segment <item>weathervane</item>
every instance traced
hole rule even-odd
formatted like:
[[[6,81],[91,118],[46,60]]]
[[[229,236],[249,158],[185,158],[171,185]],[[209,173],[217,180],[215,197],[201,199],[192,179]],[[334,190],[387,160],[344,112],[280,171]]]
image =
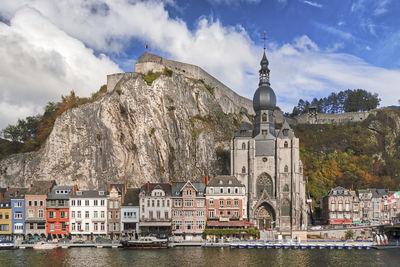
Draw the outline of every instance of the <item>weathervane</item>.
[[[264,31],[264,37],[261,39],[264,40],[264,50],[266,50],[266,41],[268,38],[266,36],[266,31]]]

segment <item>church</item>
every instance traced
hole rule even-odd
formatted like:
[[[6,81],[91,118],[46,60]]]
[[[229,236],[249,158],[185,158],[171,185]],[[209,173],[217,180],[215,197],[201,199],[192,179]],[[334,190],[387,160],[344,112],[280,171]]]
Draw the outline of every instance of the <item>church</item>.
[[[305,185],[302,164],[299,153],[299,139],[295,137],[294,132],[285,120],[280,129],[275,128],[274,110],[276,106],[276,96],[270,85],[270,71],[268,67],[269,63],[264,49],[264,53],[261,62],[261,68],[259,72],[259,86],[253,97],[253,106],[255,113],[254,125],[244,122],[235,134],[231,142],[231,175],[236,177],[241,183],[245,185],[248,202],[247,208],[249,221],[255,224],[259,230],[267,230],[271,229],[283,232],[306,229],[307,223],[307,215]]]

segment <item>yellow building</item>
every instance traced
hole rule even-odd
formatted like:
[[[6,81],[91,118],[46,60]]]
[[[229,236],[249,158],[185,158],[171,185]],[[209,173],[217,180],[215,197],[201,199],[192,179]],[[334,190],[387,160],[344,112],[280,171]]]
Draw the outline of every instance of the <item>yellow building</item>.
[[[12,213],[10,205],[10,203],[6,203],[2,202],[4,203],[0,203],[0,235],[11,235],[12,231]]]

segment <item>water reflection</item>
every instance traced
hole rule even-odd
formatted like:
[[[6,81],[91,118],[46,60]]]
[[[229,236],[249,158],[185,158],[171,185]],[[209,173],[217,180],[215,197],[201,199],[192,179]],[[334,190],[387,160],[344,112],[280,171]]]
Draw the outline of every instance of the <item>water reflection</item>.
[[[163,250],[139,250],[80,248],[49,250],[28,250],[0,251],[0,266],[81,266],[85,267],[96,266],[383,266],[397,266],[400,261],[400,250],[388,250],[384,251],[370,250],[343,250],[315,249],[311,250],[293,249],[241,249],[219,248],[178,248]]]

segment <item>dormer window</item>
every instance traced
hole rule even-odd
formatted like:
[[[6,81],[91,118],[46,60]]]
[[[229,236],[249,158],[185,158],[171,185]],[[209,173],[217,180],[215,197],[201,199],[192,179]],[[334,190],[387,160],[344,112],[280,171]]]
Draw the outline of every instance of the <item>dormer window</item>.
[[[222,186],[220,189],[220,193],[223,194],[223,190],[224,191]]]
[[[82,191],[77,191],[76,194],[78,195],[82,195]]]
[[[234,190],[235,194],[238,194],[239,189],[236,187]]]
[[[230,180],[229,179],[228,184],[232,184],[232,180]]]
[[[223,182],[222,179],[221,181],[220,179],[219,184],[221,184],[222,186]]]
[[[104,195],[104,191],[99,191],[99,195],[103,195],[102,196]]]

